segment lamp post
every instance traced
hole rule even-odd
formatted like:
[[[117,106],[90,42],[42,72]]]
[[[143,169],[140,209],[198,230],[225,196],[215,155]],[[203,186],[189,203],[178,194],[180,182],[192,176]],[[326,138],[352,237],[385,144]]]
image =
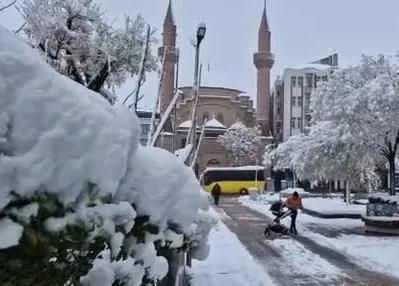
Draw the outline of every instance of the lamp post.
[[[199,77],[198,79],[199,71],[199,61],[200,49],[200,45],[205,36],[206,30],[206,24],[201,22],[198,26],[196,36],[196,41],[195,46],[196,50],[195,55],[194,78],[194,85],[193,83],[194,91],[194,99],[193,104],[194,102],[193,108],[194,108],[193,112],[191,136],[191,141],[190,139],[194,151],[196,147],[196,109],[198,98],[199,88],[198,83],[199,85]]]

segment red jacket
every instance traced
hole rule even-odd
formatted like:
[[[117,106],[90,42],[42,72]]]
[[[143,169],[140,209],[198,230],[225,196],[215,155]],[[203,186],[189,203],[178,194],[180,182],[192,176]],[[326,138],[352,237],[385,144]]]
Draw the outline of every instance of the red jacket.
[[[301,209],[302,207],[302,202],[301,198],[292,196],[289,196],[285,202],[285,205],[290,208]]]

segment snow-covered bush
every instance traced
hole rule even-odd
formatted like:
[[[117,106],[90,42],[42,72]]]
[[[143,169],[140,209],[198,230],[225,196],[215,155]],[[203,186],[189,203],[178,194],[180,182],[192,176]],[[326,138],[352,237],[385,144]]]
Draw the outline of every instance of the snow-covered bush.
[[[223,135],[219,135],[218,141],[227,151],[229,155],[231,162],[232,166],[240,166],[248,161],[256,159],[258,150],[262,139],[261,138],[258,126],[252,127],[247,127],[242,124],[240,125],[236,124],[237,128],[229,128]]]
[[[194,258],[199,260],[203,260],[207,258],[209,253],[210,247],[207,243],[208,243],[208,236],[211,230],[218,222],[219,218],[213,209],[209,208],[208,193],[201,191],[202,196],[200,201],[202,202],[194,221],[190,226],[189,230],[185,234],[185,248],[194,248]]]
[[[168,273],[168,261],[160,255],[158,245],[172,249],[184,248],[184,237],[190,237],[193,223],[199,224],[198,214],[208,207],[201,195],[200,186],[191,169],[187,167],[173,155],[161,149],[139,147],[139,127],[137,117],[122,106],[110,106],[108,102],[86,88],[53,71],[29,46],[17,39],[15,35],[0,26],[0,128],[0,285],[13,280],[16,285],[76,285],[80,282],[84,285],[108,286],[113,285],[154,285]]]
[[[110,93],[105,89],[121,86],[129,77],[140,76],[143,55],[146,51],[144,65],[144,72],[154,71],[156,67],[156,58],[152,53],[151,46],[146,49],[147,38],[145,20],[140,16],[134,18],[126,17],[124,29],[113,29],[106,19],[106,13],[102,10],[100,5],[93,0],[22,0],[19,8],[26,22],[23,30],[29,43],[43,55],[48,63],[60,73],[96,92],[100,92],[109,102],[114,102],[114,98],[109,98]],[[151,44],[155,42],[154,31],[151,30],[149,40]]]

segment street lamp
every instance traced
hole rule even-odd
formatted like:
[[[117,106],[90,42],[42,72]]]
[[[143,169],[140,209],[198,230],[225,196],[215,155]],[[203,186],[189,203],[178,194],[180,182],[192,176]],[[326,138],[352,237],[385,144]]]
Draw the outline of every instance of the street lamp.
[[[200,23],[199,23],[197,28],[195,48],[196,48],[195,58],[194,77],[194,82],[193,86],[194,92],[194,99],[192,123],[191,134],[191,140],[190,140],[194,150],[195,150],[196,146],[196,111],[198,99],[199,87],[199,77],[198,79],[199,71],[199,61],[200,49],[200,45],[205,36],[206,30],[206,24],[202,22]],[[194,161],[194,157],[192,157],[193,159]]]
[[[202,23],[199,24],[197,30],[197,45],[200,45],[200,42],[204,39],[206,31],[206,24],[202,22]]]
[[[197,41],[195,44],[196,51],[195,58],[194,78],[194,86],[197,87],[198,81],[199,65],[199,61],[200,45],[205,36],[206,30],[206,24],[202,22],[199,24],[198,24],[196,36]]]

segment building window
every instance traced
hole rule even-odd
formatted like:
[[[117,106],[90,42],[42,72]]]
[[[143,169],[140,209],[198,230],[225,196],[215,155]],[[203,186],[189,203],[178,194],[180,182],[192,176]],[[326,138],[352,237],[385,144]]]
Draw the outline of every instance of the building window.
[[[280,134],[280,130],[281,131],[279,127],[277,127],[276,130],[276,134]]]
[[[298,84],[301,88],[303,85],[303,77],[301,76],[302,77],[298,77]]]
[[[296,118],[291,118],[291,127],[294,128],[295,128],[295,124]]]
[[[302,106],[302,99],[303,98],[299,97],[298,96],[297,101],[298,106]]]
[[[301,118],[297,118],[297,128],[301,129],[302,127],[302,122]]]
[[[310,93],[306,93],[305,96],[306,103],[309,103],[310,102],[311,94]]]
[[[310,73],[305,75],[306,81],[306,86],[308,87],[312,87],[313,85],[313,74]]]
[[[150,125],[148,124],[142,124],[141,126],[142,134],[146,135],[147,134],[149,133]]]
[[[280,91],[278,89],[277,93],[277,97],[279,100],[280,96]]]
[[[322,79],[323,82],[327,82],[328,80],[328,76],[323,76]]]
[[[280,115],[280,107],[277,107],[277,115]]]
[[[293,96],[292,99],[292,106],[295,106],[296,104],[296,97]]]
[[[297,77],[293,76],[291,78],[291,84],[292,86],[296,86],[296,78]]]

